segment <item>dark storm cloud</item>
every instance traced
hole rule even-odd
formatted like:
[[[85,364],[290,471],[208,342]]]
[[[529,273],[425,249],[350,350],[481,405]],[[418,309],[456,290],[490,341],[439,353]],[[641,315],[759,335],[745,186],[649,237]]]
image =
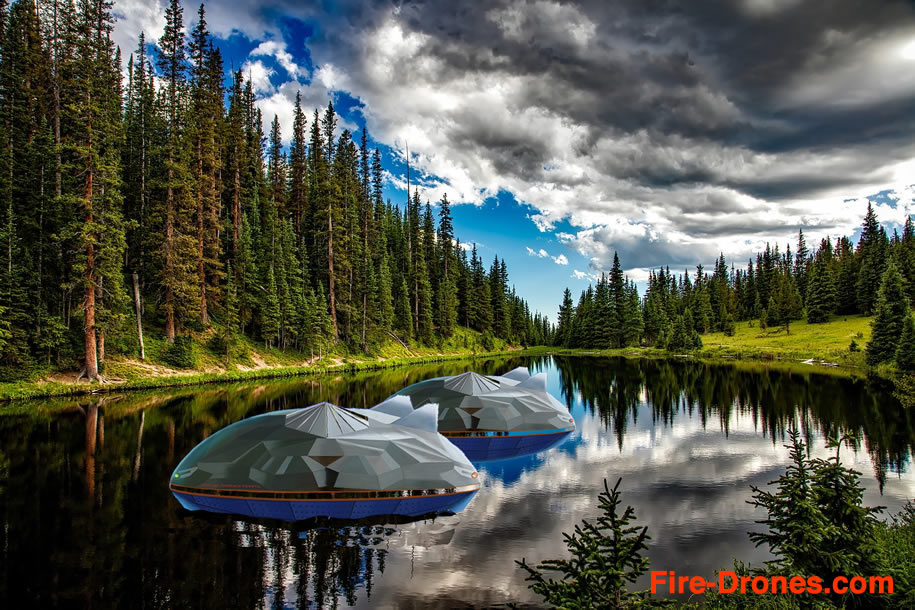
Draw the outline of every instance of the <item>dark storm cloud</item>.
[[[602,134],[648,132],[706,140],[724,145],[742,145],[757,153],[780,153],[884,143],[889,157],[907,156],[915,129],[915,93],[909,90],[896,99],[882,99],[877,95],[851,109],[791,103],[785,96],[811,69],[822,74],[839,64],[858,46],[913,30],[915,16],[910,2],[863,2],[848,0],[799,2],[774,0],[674,2],[586,2],[565,4],[593,24],[593,37],[579,45],[566,20],[550,20],[551,12],[537,9],[536,3],[477,2],[458,0],[445,3],[404,3],[399,10],[403,21],[414,31],[428,35],[422,53],[443,62],[433,79],[442,82],[470,73],[495,73],[538,77],[525,82],[525,102],[568,118],[595,134],[581,154]],[[739,186],[739,181],[721,180],[699,162],[680,171],[660,171],[651,166],[630,169],[620,175],[654,187],[696,182]],[[518,154],[511,154],[512,142],[503,142],[500,169],[529,177],[529,167],[538,165],[537,151],[518,144]],[[770,189],[750,189],[747,194],[789,198],[817,191],[817,180],[797,179]],[[863,159],[864,171],[885,163],[884,154]],[[484,149],[492,146],[482,134],[475,142]]]
[[[360,100],[369,132],[396,151],[408,141],[419,171],[454,201],[479,203],[503,190],[534,209],[530,217],[545,232],[564,225],[572,234],[561,239],[590,260],[592,270],[606,269],[618,249],[627,268],[713,261],[719,252],[741,259],[765,241],[788,241],[802,224],[812,241],[825,235],[848,234],[860,223],[860,199],[871,193],[914,184],[915,128],[915,13],[912,2],[899,0],[588,0],[497,0],[296,2],[292,0],[208,4],[211,27],[222,37],[237,29],[252,39],[285,43],[278,18],[297,17],[314,27],[306,43],[313,62],[259,101],[267,116],[276,112],[288,134],[295,91],[306,88],[306,99],[324,101],[343,91]],[[155,40],[161,32],[162,14],[138,0],[118,0],[118,5]]]

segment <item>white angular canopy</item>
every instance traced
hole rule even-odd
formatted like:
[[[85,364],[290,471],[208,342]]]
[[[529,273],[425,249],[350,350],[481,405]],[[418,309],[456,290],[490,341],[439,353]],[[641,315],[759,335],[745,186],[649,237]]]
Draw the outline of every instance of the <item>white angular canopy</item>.
[[[401,402],[399,415],[363,409],[345,409],[326,402],[299,409],[271,412],[236,422],[204,440],[187,455],[176,470],[174,484],[194,488],[285,491],[412,490],[443,489],[477,484],[475,469],[459,449],[437,432],[438,406],[430,403],[417,410]]]
[[[430,379],[412,385],[400,391],[373,409],[385,413],[402,413],[405,399],[409,399],[411,407],[418,409],[428,404],[438,404],[438,430],[446,434],[471,431],[522,432],[549,432],[574,429],[574,423],[566,407],[546,391],[546,373],[540,373],[532,376],[526,367],[519,367],[501,376],[483,376],[471,371],[455,376]]]

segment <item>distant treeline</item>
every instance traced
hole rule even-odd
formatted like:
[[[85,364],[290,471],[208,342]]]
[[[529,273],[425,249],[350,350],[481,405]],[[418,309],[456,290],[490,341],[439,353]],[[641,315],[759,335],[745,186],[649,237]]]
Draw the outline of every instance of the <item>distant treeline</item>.
[[[251,83],[239,71],[226,91],[223,60],[208,31],[202,5],[193,31],[185,35],[181,4],[171,0],[164,31],[152,58],[142,35],[123,80],[121,51],[112,43],[112,3],[106,0],[20,0],[9,6],[0,3],[0,376],[20,377],[37,365],[82,366],[89,379],[96,378],[107,353],[140,353],[136,301],[142,302],[141,319],[170,342],[215,324],[225,350],[243,333],[270,346],[315,353],[341,341],[345,349],[368,352],[389,341],[433,345],[451,335],[459,324],[517,343],[546,343],[551,330],[545,318],[534,316],[510,287],[506,265],[497,256],[487,270],[475,249],[469,254],[454,237],[448,199],[441,200],[437,220],[416,191],[403,209],[382,201],[382,171],[378,149],[369,150],[365,130],[357,143],[348,129],[335,138],[337,117],[332,104],[308,120],[297,95],[290,151],[284,153],[278,120],[274,117],[266,138]]]
[[[896,231],[890,238],[869,203],[858,244],[843,236],[833,243],[829,237],[822,240],[814,253],[808,249],[801,229],[794,254],[788,246],[784,253],[769,247],[749,261],[745,269],[730,268],[722,254],[709,275],[700,264],[692,276],[688,271],[676,276],[667,267],[650,273],[646,294],[639,300],[633,283],[625,278],[616,254],[611,271],[581,293],[577,306],[567,288],[559,312],[555,341],[558,346],[604,348],[646,345],[684,351],[701,347],[701,334],[720,331],[732,336],[737,322],[758,319],[761,330],[790,332],[790,321],[806,319],[808,323],[826,323],[831,315],[874,314],[872,341],[867,346],[867,363],[874,365],[895,360],[901,369],[915,369],[915,329],[909,307],[915,302],[915,231],[911,217],[907,219],[901,237]]]

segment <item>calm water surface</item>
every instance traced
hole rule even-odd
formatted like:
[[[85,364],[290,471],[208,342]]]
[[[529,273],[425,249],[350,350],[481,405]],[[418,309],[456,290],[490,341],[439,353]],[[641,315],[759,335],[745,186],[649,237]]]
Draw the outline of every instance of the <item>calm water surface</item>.
[[[366,374],[40,402],[0,408],[0,607],[181,608],[386,607],[492,605],[513,601],[536,603],[513,561],[523,557],[532,562],[565,554],[561,531],[597,514],[596,497],[605,479],[623,478],[624,502],[634,505],[640,522],[650,527],[652,568],[709,577],[736,559],[761,563],[767,551],[754,548],[745,534],[763,514],[748,503],[751,485],[763,486],[785,470],[784,430],[798,424],[812,444],[814,455],[825,455],[823,433],[836,427],[858,432],[858,447],[844,450],[844,459],[863,473],[866,502],[896,512],[915,492],[910,456],[915,444],[915,413],[905,413],[887,391],[864,382],[807,372],[792,373],[682,362],[546,357],[459,362]],[[548,390],[570,407],[578,429],[564,444],[540,455],[480,465],[484,487],[459,515],[406,524],[378,523],[355,527],[309,527],[187,512],[180,507],[167,488],[168,477],[179,460],[203,438],[230,423],[263,412],[328,400],[346,406],[370,406],[402,387],[425,378],[469,370],[498,375],[522,364],[548,374]]]

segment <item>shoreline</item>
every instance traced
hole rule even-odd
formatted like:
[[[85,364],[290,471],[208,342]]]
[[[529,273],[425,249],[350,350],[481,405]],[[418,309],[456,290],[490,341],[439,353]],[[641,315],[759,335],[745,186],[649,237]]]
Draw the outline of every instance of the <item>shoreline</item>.
[[[200,386],[264,379],[276,379],[323,374],[381,370],[421,364],[504,356],[545,356],[618,357],[636,359],[692,360],[709,364],[734,366],[745,365],[760,366],[788,372],[813,373],[857,379],[875,375],[892,383],[893,377],[888,371],[869,369],[854,364],[832,362],[820,355],[788,352],[782,353],[762,350],[705,348],[697,352],[678,354],[651,347],[635,347],[600,349],[570,348],[537,346],[484,352],[467,352],[352,361],[335,364],[323,364],[292,366],[283,365],[247,370],[222,371],[182,374],[154,375],[121,381],[98,384],[50,381],[0,384],[0,407],[13,401],[143,390]]]
[[[585,348],[537,347],[522,351],[519,355],[549,355],[583,357],[620,357],[630,359],[675,360],[688,360],[717,365],[754,365],[789,372],[794,371],[815,373],[852,378],[864,378],[868,376],[868,369],[853,364],[832,362],[820,356],[812,355],[781,354],[764,351],[744,351],[730,352],[705,348],[697,352],[673,353],[659,348],[630,346],[625,348],[609,348],[605,349]],[[885,379],[892,379],[874,370],[872,372]]]
[[[18,382],[0,383],[0,409],[13,401],[143,390],[200,386],[264,379],[275,379],[335,373],[382,370],[398,367],[458,360],[520,355],[526,352],[520,348],[472,353],[474,352],[412,356],[384,359],[358,360],[333,364],[320,364],[300,366],[270,366],[256,369],[164,375],[154,375],[121,381],[104,383],[54,382]]]

